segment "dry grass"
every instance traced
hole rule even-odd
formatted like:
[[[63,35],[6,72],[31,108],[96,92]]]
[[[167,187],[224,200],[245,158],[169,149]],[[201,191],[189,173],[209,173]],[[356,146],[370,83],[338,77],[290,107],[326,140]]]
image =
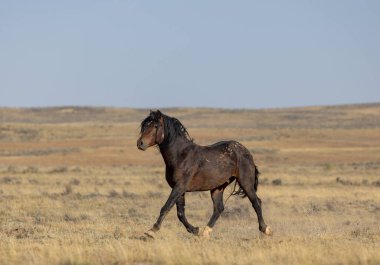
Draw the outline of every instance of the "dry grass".
[[[153,149],[143,153],[134,148],[138,129],[138,122],[147,115],[145,110],[72,108],[34,109],[0,109],[0,264],[57,264],[61,265],[110,264],[349,264],[380,264],[380,153],[380,104],[367,105],[269,110],[256,110],[170,109],[165,112],[182,120],[197,143],[207,144],[224,139],[238,139],[251,150],[261,171],[259,194],[263,201],[264,216],[276,233],[271,237],[264,237],[259,232],[255,214],[247,199],[230,198],[223,216],[219,219],[210,240],[201,240],[189,234],[179,222],[173,209],[165,220],[157,240],[149,242],[141,241],[140,237],[154,222],[170,191],[164,179],[163,162],[157,151]],[[187,217],[195,225],[203,228],[211,214],[212,206],[208,193],[187,194]]]

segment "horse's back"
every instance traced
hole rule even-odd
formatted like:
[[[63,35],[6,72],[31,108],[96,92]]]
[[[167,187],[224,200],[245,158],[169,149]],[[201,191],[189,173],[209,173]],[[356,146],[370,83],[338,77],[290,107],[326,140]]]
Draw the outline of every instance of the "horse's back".
[[[228,140],[226,141],[220,141],[208,146],[207,147],[211,149],[226,151],[231,152],[233,151],[234,152],[241,155],[249,155],[250,157],[250,153],[248,149],[243,145],[237,141],[233,140]]]

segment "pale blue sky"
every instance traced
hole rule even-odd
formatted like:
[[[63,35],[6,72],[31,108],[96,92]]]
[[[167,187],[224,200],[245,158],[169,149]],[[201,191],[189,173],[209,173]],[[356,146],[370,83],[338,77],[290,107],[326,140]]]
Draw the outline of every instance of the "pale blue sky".
[[[72,105],[137,107],[203,106],[208,107],[251,108],[340,104],[380,101],[380,1],[223,1],[137,1],[96,0],[34,1],[0,0],[0,106],[39,106]]]

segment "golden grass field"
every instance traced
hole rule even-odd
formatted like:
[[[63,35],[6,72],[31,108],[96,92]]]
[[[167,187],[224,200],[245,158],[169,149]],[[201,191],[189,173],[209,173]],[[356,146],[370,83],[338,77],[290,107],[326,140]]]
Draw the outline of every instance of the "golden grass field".
[[[148,264],[380,264],[380,104],[255,110],[165,109],[161,111],[181,120],[197,144],[206,145],[220,140],[237,139],[251,151],[261,172],[258,193],[262,200],[265,220],[275,231],[271,238],[259,233],[256,215],[247,198],[231,197],[209,240],[203,240],[189,234],[177,219],[175,208],[168,215],[155,241],[141,241],[140,236],[153,225],[170,191],[164,177],[164,164],[157,148],[152,148],[145,152],[137,151],[136,144],[140,121],[147,116],[149,110],[98,108],[84,108],[0,109],[0,265],[27,264],[33,265]],[[189,221],[200,228],[204,227],[213,211],[209,192],[187,194],[186,212]],[[232,190],[227,188],[225,196]]]

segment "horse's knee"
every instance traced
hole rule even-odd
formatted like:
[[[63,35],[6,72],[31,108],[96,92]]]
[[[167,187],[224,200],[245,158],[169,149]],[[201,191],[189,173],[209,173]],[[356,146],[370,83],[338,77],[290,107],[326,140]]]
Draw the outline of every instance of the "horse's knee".
[[[224,210],[224,206],[222,205],[218,205],[217,207],[217,211],[220,213],[222,213]]]

